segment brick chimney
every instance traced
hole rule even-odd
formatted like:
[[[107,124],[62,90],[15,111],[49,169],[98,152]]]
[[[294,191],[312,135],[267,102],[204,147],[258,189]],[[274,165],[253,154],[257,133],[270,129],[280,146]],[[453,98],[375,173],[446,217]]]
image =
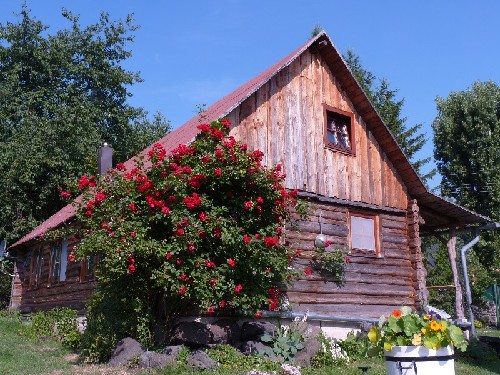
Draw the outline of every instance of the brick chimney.
[[[106,143],[104,143],[103,147],[99,148],[98,153],[98,174],[103,175],[110,169],[113,168],[112,159],[113,149]]]

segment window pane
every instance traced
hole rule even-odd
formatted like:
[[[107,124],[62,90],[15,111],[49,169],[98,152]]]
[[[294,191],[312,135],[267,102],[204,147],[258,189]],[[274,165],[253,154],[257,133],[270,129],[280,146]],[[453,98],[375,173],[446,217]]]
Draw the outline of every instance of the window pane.
[[[374,219],[354,216],[351,216],[351,238],[352,248],[359,249],[371,250],[375,251],[375,223]]]
[[[68,254],[67,255],[67,250],[68,244],[66,240],[63,240],[62,244],[61,259],[60,277],[59,281],[65,281],[66,279],[67,258]]]

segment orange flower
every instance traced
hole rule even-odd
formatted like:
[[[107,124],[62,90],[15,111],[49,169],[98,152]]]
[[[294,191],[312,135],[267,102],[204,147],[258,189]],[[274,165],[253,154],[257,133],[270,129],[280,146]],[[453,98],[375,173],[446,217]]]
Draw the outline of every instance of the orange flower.
[[[400,318],[402,316],[402,312],[399,310],[395,310],[392,312],[392,316],[394,316],[396,318]]]
[[[430,326],[430,327],[432,331],[436,331],[440,330],[441,327],[439,323],[435,321],[431,321]]]

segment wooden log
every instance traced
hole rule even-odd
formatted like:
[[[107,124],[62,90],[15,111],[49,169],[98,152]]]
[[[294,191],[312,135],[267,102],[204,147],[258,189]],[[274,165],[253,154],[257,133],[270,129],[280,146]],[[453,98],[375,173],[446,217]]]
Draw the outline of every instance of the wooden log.
[[[351,294],[357,295],[360,294],[368,296],[384,296],[407,297],[414,294],[414,289],[410,284],[402,285],[394,289],[394,285],[386,284],[380,284],[375,278],[372,283],[367,283],[347,282],[343,285],[339,285],[335,282],[313,281],[300,280],[292,284],[287,290],[287,293],[291,291],[296,292],[316,294],[336,294],[340,295]]]
[[[411,304],[413,303],[413,297],[405,297],[393,296],[387,297],[360,295],[336,295],[332,294],[328,295],[321,295],[319,296],[314,294],[291,292],[287,292],[287,295],[291,304],[295,303],[317,305],[328,304],[347,303],[355,305],[363,305],[367,304],[378,305],[385,305],[395,304],[399,306]]]

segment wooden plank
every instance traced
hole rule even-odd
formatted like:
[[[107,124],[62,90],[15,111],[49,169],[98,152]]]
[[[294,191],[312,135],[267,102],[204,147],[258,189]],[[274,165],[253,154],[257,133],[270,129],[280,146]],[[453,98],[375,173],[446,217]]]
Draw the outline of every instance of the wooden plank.
[[[382,284],[375,279],[370,283],[366,283],[348,282],[342,285],[332,282],[300,280],[294,283],[287,290],[288,293],[292,291],[298,293],[321,294],[351,295],[382,296],[407,297],[414,294],[414,288],[408,283],[401,285],[396,288],[391,284]]]
[[[402,296],[393,296],[385,297],[381,296],[353,295],[320,295],[304,293],[299,293],[291,291],[287,293],[290,303],[298,303],[301,305],[305,304],[316,305],[347,303],[355,305],[362,305],[367,304],[378,305],[382,305],[386,306],[391,304],[395,304],[399,306],[411,304],[413,303],[413,298]]]

